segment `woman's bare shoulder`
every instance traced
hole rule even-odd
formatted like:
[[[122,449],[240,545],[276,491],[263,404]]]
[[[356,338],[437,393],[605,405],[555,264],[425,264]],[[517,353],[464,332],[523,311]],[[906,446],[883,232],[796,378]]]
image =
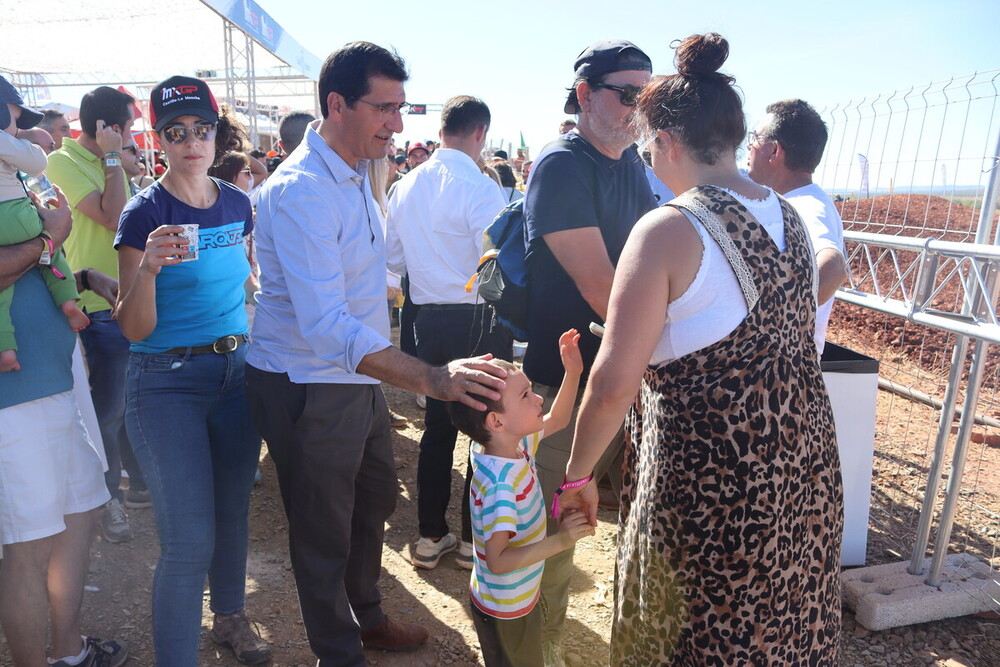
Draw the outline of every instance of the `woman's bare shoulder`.
[[[652,210],[640,219],[633,230],[632,236],[642,240],[642,244],[651,244],[661,250],[669,250],[673,255],[696,251],[700,252],[702,245],[701,238],[686,215],[680,209],[665,205]]]

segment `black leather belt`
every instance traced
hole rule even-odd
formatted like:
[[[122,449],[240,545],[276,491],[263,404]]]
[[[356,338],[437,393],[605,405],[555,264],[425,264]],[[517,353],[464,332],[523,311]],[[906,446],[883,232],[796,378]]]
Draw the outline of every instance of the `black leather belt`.
[[[486,309],[486,303],[472,304],[441,304],[431,303],[429,304],[419,304],[419,308],[430,310],[439,310],[443,311],[454,310],[458,311],[465,310]]]
[[[202,354],[206,353],[225,354],[236,350],[240,345],[248,342],[248,337],[244,334],[239,335],[230,335],[222,337],[210,344],[199,346],[174,348],[166,351],[165,354]]]

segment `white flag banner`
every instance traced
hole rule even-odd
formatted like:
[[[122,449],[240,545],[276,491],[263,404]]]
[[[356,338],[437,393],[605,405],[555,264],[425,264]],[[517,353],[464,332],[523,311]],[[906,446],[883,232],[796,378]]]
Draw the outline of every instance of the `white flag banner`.
[[[866,199],[869,195],[869,162],[865,155],[859,153],[858,156],[861,172],[861,181],[860,190],[864,192]]]

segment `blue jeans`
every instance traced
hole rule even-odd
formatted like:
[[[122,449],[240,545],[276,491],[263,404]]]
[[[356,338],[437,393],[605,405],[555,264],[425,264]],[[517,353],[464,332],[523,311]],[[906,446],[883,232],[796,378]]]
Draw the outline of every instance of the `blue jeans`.
[[[87,361],[91,395],[103,442],[108,463],[108,470],[105,474],[105,482],[112,497],[122,501],[121,482],[121,470],[123,465],[128,473],[131,489],[142,490],[146,488],[143,476],[134,456],[124,423],[125,401],[125,379],[129,356],[129,342],[121,332],[118,322],[111,319],[111,310],[87,313],[92,323],[79,333]]]
[[[262,441],[252,425],[244,390],[245,345],[227,354],[157,354],[131,353],[128,364],[126,426],[151,493],[161,549],[153,584],[153,635],[157,666],[195,666],[200,635],[203,587],[207,573],[209,581],[211,611],[227,616],[244,609],[249,500]]]

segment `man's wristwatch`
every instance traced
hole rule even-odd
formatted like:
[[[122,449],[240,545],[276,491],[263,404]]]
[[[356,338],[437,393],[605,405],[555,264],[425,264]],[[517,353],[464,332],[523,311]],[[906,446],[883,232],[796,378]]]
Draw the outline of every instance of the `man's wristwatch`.
[[[51,265],[52,260],[52,256],[55,252],[55,248],[53,240],[46,233],[42,232],[39,237],[43,242],[43,250],[38,263],[46,266]]]

